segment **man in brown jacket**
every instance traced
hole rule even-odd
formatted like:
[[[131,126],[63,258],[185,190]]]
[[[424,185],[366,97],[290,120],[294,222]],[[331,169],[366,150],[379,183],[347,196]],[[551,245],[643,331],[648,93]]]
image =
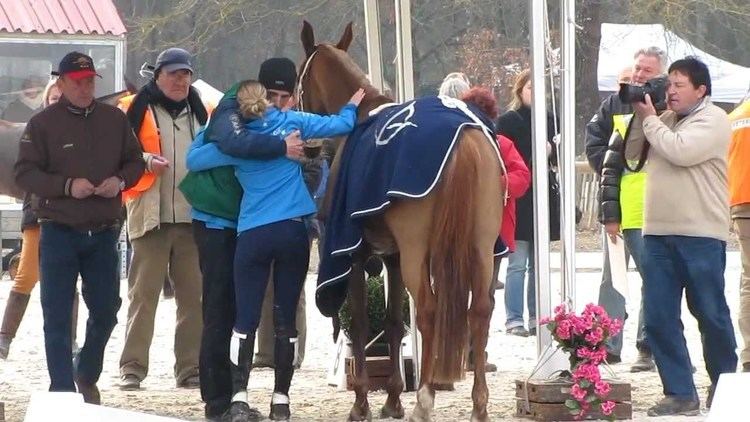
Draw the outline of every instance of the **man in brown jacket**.
[[[125,116],[117,109],[94,100],[96,72],[91,58],[81,53],[73,52],[66,55],[59,64],[57,83],[63,95],[60,101],[32,117],[20,142],[19,156],[15,166],[16,183],[22,188],[35,196],[35,204],[41,227],[40,250],[41,292],[47,365],[51,380],[50,391],[76,391],[76,385],[87,403],[99,404],[100,398],[96,384],[101,373],[104,350],[117,320],[116,314],[120,306],[117,242],[120,234],[121,191],[135,183],[144,171],[141,149]],[[73,362],[71,346],[71,311],[79,272],[83,281],[83,298],[89,310],[85,343]]]
[[[174,350],[175,357],[174,374],[177,387],[195,388],[199,386],[199,355],[202,326],[201,294],[202,288],[197,248],[193,238],[191,208],[178,186],[187,173],[185,161],[188,149],[199,128],[207,122],[207,112],[197,92],[191,86],[193,72],[191,55],[183,49],[171,48],[158,55],[153,79],[133,97],[123,98],[121,108],[125,110],[143,148],[147,171],[135,187],[125,192],[129,236],[134,251],[128,281],[128,296],[130,300],[125,343],[120,360],[121,388],[125,390],[136,390],[148,373],[150,348],[159,297],[167,272],[173,281],[177,311]]]

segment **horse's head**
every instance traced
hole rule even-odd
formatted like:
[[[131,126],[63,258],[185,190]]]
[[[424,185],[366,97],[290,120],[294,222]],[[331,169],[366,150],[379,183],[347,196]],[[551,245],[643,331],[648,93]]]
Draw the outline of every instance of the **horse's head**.
[[[366,75],[356,64],[348,54],[347,51],[353,39],[352,22],[347,25],[340,39],[335,45],[328,43],[316,44],[312,26],[305,20],[301,33],[301,40],[306,56],[298,74],[297,94],[300,107],[303,111],[324,114],[336,113],[344,106],[358,88],[363,87],[366,91],[366,96],[359,108],[361,117],[374,107],[388,101],[369,82]]]

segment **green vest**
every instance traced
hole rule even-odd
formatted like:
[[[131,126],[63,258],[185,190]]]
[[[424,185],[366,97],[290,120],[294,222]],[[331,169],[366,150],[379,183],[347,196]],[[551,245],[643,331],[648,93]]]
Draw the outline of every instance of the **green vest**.
[[[621,225],[621,229],[641,229],[643,226],[643,219],[645,192],[646,172],[642,171],[634,173],[625,169],[620,181],[620,205],[622,218]],[[628,126],[633,115],[617,115],[613,116],[614,130],[616,130],[624,140],[627,133]],[[628,161],[629,167],[633,167],[638,163],[634,161]]]
[[[198,172],[189,172],[180,184],[179,188],[193,208],[212,215],[232,221],[236,221],[239,215],[243,189],[236,177],[233,166],[224,166]],[[221,98],[235,98],[239,83],[235,83]],[[210,120],[202,136],[208,137],[211,133],[212,127]],[[207,137],[205,142],[211,142]]]

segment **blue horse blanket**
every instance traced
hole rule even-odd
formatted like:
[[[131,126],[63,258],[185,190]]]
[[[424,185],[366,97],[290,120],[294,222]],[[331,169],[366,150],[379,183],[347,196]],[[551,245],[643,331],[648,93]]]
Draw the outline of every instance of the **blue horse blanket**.
[[[493,131],[489,129],[486,118],[477,110],[461,101],[447,97],[429,96],[385,108],[355,127],[344,146],[337,180],[325,229],[325,242],[320,264],[315,303],[323,314],[330,317],[336,314],[346,298],[348,276],[351,271],[351,256],[363,243],[362,218],[384,212],[393,198],[421,198],[427,196],[437,184],[444,168],[465,127],[481,129],[501,159]]]

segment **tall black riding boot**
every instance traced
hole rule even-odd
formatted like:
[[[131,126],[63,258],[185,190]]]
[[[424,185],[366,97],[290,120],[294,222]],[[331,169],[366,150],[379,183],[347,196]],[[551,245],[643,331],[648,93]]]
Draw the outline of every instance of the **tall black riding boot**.
[[[247,389],[252,362],[254,345],[255,340],[254,335],[249,335],[243,334],[233,331],[230,346],[230,369],[232,385],[232,402],[229,410],[228,421],[233,422],[239,422],[260,421],[263,417],[258,410],[249,406],[247,400]]]
[[[289,420],[290,416],[289,397],[288,395],[294,371],[293,363],[295,358],[297,345],[297,338],[277,333],[275,340],[274,356],[275,370],[275,385],[271,405],[271,409],[269,419],[276,421],[284,421]]]

